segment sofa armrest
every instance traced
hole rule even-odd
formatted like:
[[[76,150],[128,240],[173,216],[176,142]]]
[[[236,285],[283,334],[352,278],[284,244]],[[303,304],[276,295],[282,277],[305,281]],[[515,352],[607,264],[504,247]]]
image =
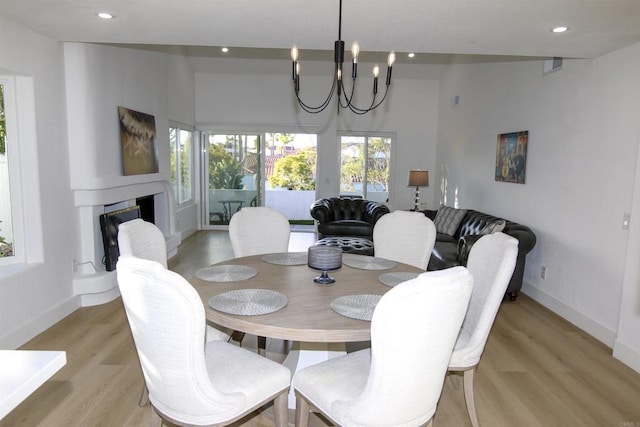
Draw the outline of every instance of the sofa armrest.
[[[473,234],[460,237],[458,241],[457,250],[457,261],[463,266],[467,265],[468,258],[472,248],[475,243],[485,235],[479,234]]]
[[[383,203],[372,201],[368,201],[365,212],[364,219],[372,225],[373,225],[377,222],[379,218],[386,214],[390,212],[389,208]]]
[[[519,243],[519,253],[525,255],[529,253],[534,247],[536,243],[537,239],[535,234],[529,227],[519,224],[511,222],[507,222],[507,224],[503,232],[517,239]]]
[[[320,223],[326,223],[334,220],[333,209],[331,208],[329,199],[320,199],[312,203],[310,207],[310,215]]]

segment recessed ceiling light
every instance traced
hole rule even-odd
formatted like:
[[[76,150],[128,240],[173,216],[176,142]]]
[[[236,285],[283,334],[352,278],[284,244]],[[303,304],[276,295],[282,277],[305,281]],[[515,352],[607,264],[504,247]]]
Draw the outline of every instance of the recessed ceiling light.
[[[412,52],[408,54],[409,59],[410,58],[414,58],[415,57],[415,53]]]
[[[223,53],[226,53],[230,50],[226,47],[222,47],[221,50]]]
[[[562,33],[567,31],[568,29],[568,27],[564,26],[559,26],[552,29],[552,32],[557,33]]]
[[[106,12],[101,12],[97,13],[97,16],[103,19],[113,19],[114,17],[113,15]]]

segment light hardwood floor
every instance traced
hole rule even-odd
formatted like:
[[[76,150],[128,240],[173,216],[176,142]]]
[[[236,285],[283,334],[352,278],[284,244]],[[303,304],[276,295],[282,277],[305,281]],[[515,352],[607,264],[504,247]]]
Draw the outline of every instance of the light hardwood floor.
[[[481,425],[485,427],[550,426],[640,427],[640,375],[611,357],[610,349],[522,294],[516,302],[503,302],[476,376],[476,402]],[[121,300],[117,300],[107,304],[78,310],[23,346],[22,349],[67,350],[68,363],[61,371],[0,422],[0,426],[147,426],[150,419],[149,406],[140,408],[137,404],[142,382],[142,377]],[[199,267],[230,258],[232,254],[226,232],[200,232],[185,240],[168,267],[189,278]],[[452,381],[446,380],[433,425],[439,427],[469,426],[461,389],[454,387]],[[268,409],[244,420],[237,426],[254,427],[273,426]],[[313,240],[313,233],[293,233],[291,250],[304,250]],[[270,357],[278,358],[279,343],[269,343]],[[320,418],[312,417],[312,427],[322,427],[326,425]]]

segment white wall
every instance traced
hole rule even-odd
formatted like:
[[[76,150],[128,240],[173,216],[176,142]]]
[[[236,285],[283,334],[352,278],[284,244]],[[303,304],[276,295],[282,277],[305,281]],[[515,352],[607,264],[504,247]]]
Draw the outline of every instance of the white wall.
[[[69,181],[69,169],[65,107],[64,78],[64,65],[61,45],[11,21],[0,15],[0,73],[23,76],[33,82],[33,97],[35,116],[35,126],[23,130],[29,134],[29,157],[23,160],[28,167],[23,179],[24,196],[27,219],[27,257],[36,261],[21,267],[5,267],[0,270],[0,348],[14,348],[36,335],[76,309],[79,304],[78,299],[74,297],[71,284],[75,228],[75,215]]]
[[[168,111],[168,67],[166,54],[134,49],[128,49],[99,45],[76,43],[65,43],[65,54],[67,81],[67,99],[71,172],[71,184],[73,189],[96,189],[156,181],[161,179],[168,180],[169,174]],[[118,105],[155,116],[157,153],[160,173],[129,176],[123,176],[120,139],[120,131],[117,110]]]
[[[297,107],[291,81],[291,62],[282,60],[256,60],[205,58],[195,58],[193,62],[196,73],[196,121],[199,129],[214,130],[252,130],[265,129],[314,132],[318,134],[318,174],[317,197],[337,195],[339,191],[339,149],[336,133],[344,131],[392,132],[397,134],[396,148],[393,154],[391,184],[392,188],[391,205],[397,208],[408,208],[413,206],[414,189],[407,186],[408,170],[418,168],[432,170],[435,166],[439,77],[442,66],[397,65],[394,70],[391,90],[387,100],[379,110],[364,116],[357,116],[342,109],[337,117],[335,103],[322,113],[314,115],[303,112]],[[331,62],[302,64],[301,95],[308,104],[317,104],[326,97],[330,87],[333,66]],[[361,76],[359,90],[365,105],[373,84],[368,64],[360,64]],[[421,189],[422,201],[432,201],[434,187]],[[379,91],[383,91],[384,81],[382,77]]]
[[[186,57],[178,54],[168,55],[168,114],[169,120],[189,126],[195,128],[195,78],[193,69]],[[180,233],[182,240],[194,233],[198,228],[197,215],[199,206],[196,201],[199,186],[194,186],[192,202],[181,205],[176,210],[176,231]],[[197,179],[198,170],[197,155],[192,166],[193,178]]]
[[[593,60],[565,60],[563,70],[543,76],[541,61],[452,65],[442,80],[438,148],[438,163],[448,174],[448,205],[458,196],[459,205],[496,214],[532,227],[538,238],[537,245],[527,258],[524,291],[611,347],[617,334],[629,231],[622,229],[623,213],[631,211],[640,128],[640,88],[637,83],[640,67],[640,44]],[[497,133],[529,130],[526,185],[494,182],[495,153]],[[451,108],[451,98],[460,95],[460,105]],[[638,311],[629,316],[637,331]],[[540,279],[541,266],[547,266],[546,279]]]

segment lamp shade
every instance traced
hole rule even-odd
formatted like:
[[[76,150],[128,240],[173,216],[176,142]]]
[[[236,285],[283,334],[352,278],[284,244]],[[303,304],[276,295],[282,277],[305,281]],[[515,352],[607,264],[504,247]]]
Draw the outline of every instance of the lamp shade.
[[[429,175],[428,171],[424,170],[410,170],[409,173],[409,179],[408,186],[413,186],[418,187],[422,186],[427,188],[429,184]]]

